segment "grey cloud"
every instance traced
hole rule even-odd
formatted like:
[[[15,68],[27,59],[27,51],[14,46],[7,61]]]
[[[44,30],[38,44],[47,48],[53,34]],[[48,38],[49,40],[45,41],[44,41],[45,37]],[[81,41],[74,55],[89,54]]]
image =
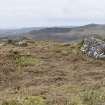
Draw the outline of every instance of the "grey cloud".
[[[14,28],[19,27],[38,26],[45,26],[64,25],[79,25],[88,23],[92,22],[101,23],[105,23],[105,18],[104,20],[105,14],[104,8],[105,4],[105,0],[0,0],[0,28]]]

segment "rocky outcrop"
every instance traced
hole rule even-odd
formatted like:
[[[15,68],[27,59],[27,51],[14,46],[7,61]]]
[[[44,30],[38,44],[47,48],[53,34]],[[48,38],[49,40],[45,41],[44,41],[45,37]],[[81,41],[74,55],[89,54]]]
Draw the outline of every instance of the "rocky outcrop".
[[[84,39],[83,44],[81,48],[81,51],[88,56],[93,57],[97,59],[98,58],[105,58],[105,42],[99,39],[91,37],[92,38],[88,38]]]

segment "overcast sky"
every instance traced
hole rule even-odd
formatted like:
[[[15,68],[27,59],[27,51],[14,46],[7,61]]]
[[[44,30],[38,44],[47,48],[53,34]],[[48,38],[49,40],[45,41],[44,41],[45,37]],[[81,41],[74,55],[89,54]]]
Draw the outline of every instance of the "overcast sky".
[[[91,23],[100,23],[104,24],[105,22],[105,0],[0,0],[0,28],[17,28],[24,27],[28,27],[51,26],[66,26],[79,25]]]

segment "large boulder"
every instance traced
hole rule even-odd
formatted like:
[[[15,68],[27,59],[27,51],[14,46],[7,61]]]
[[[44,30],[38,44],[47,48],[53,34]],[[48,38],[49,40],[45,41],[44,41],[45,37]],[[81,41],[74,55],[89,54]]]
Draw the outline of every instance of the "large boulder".
[[[99,39],[91,37],[92,38],[88,38],[84,39],[83,44],[81,48],[81,51],[85,54],[91,57],[98,58],[105,58],[105,42]]]

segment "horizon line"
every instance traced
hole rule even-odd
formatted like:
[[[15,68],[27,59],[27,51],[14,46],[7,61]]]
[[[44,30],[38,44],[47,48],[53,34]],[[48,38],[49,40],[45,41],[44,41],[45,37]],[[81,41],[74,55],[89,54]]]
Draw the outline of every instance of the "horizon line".
[[[9,28],[0,28],[0,30],[18,30],[23,29],[36,28],[57,28],[61,27],[62,28],[67,27],[65,28],[75,27],[79,27],[89,25],[105,25],[105,22],[104,24],[92,23],[86,23],[88,24],[75,25],[55,25],[49,26],[51,25],[47,26],[31,26],[19,27],[11,28],[13,27]]]

